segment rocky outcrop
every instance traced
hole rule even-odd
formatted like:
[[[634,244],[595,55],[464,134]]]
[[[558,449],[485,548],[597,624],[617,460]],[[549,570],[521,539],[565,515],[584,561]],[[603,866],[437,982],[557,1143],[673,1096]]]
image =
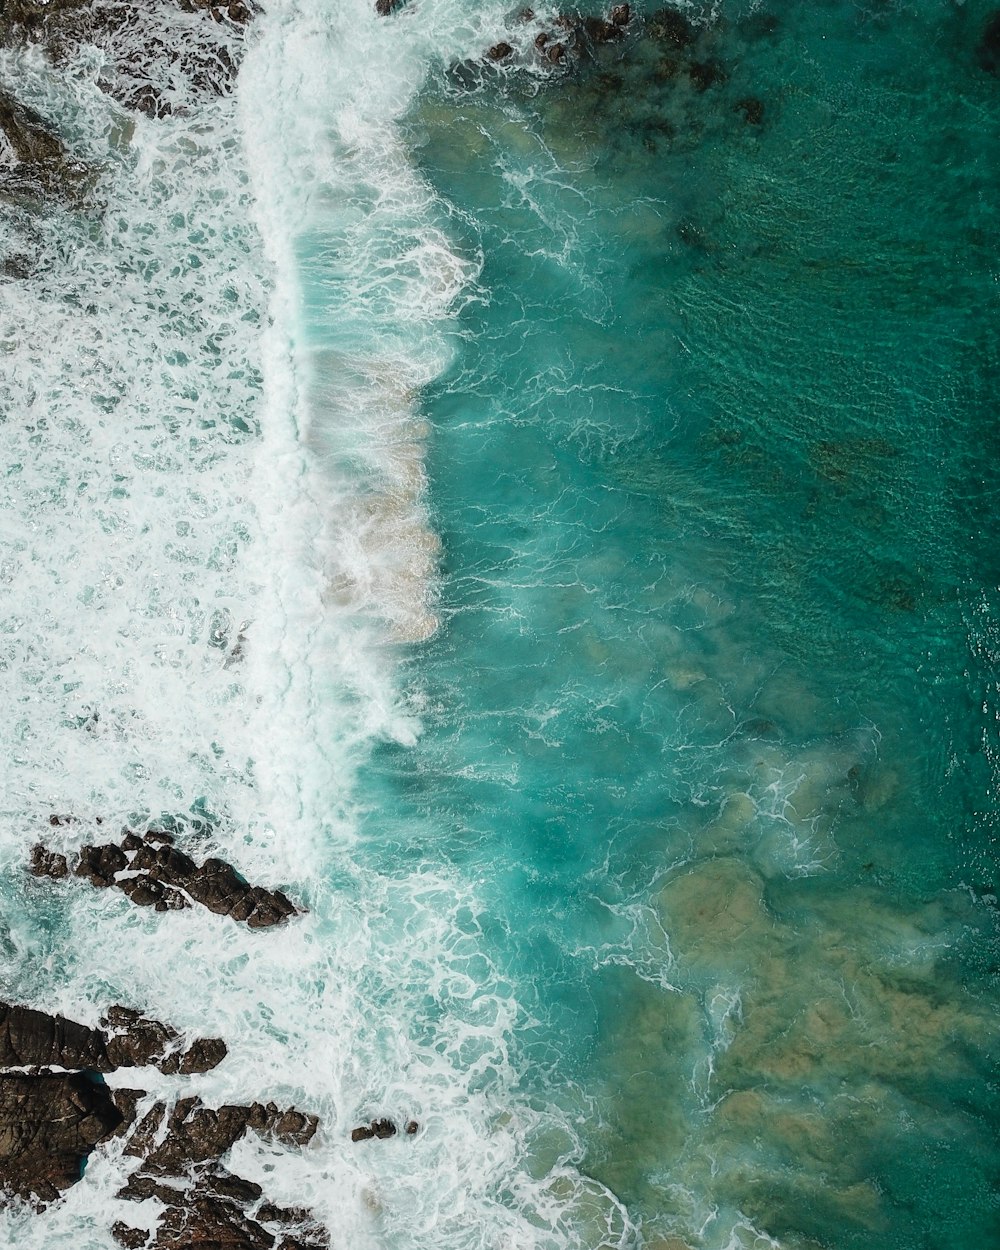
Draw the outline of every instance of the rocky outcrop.
[[[771,37],[779,22],[772,15],[750,14],[734,21],[724,21],[712,13],[671,6],[646,14],[634,13],[628,3],[619,3],[600,13],[571,10],[553,14],[526,9],[508,21],[505,38],[484,49],[479,59],[453,64],[449,73],[456,88],[477,91],[489,83],[506,94],[533,96],[541,87],[558,88],[564,99],[561,124],[569,125],[575,142],[592,137],[603,150],[630,149],[633,160],[640,146],[650,152],[697,143],[709,125],[732,124],[737,117],[750,128],[765,126],[765,103],[750,93],[746,72],[734,54],[740,45],[731,37],[736,30],[749,39]]]
[[[305,1146],[317,1132],[317,1117],[272,1103],[207,1107],[196,1097],[182,1098],[171,1106],[159,1101],[136,1124],[137,1108],[146,1095],[142,1089],[108,1089],[98,1073],[153,1062],[165,1073],[199,1072],[215,1066],[227,1052],[222,1040],[204,1039],[181,1052],[176,1031],[123,1006],[108,1009],[98,1030],[32,1009],[0,1004],[0,1067],[79,1067],[78,1072],[0,1072],[0,1204],[14,1196],[44,1206],[81,1178],[87,1159],[96,1146],[114,1137],[126,1137],[125,1154],[143,1161],[117,1196],[128,1201],[158,1198],[164,1209],[153,1233],[117,1221],[112,1231],[122,1246],[155,1250],[272,1250],[317,1250],[327,1244],[326,1234],[307,1211],[285,1209],[265,1201],[261,1187],[227,1172],[218,1161],[247,1131],[289,1146]]]
[[[124,1121],[107,1088],[84,1074],[16,1075],[1,1073],[0,1078],[0,1181],[7,1194],[42,1202],[50,1202],[80,1178],[86,1158],[98,1143],[111,1135]]]
[[[0,1067],[57,1067],[106,1072],[116,1066],[108,1062],[106,1040],[99,1031],[66,1019],[29,1008],[0,1003]]]
[[[8,198],[23,201],[48,193],[68,194],[81,186],[88,172],[85,164],[74,159],[53,128],[41,115],[22,103],[0,86],[0,192]]]
[[[224,1040],[217,1038],[198,1038],[186,1050],[181,1047],[181,1037],[174,1029],[157,1021],[145,1018],[138,1012],[122,1006],[112,1006],[100,1021],[107,1037],[106,1049],[109,1063],[114,1067],[153,1065],[166,1074],[186,1075],[206,1072],[216,1067],[228,1053]]]
[[[226,861],[212,857],[199,864],[173,844],[172,834],[154,829],[142,836],[127,830],[119,843],[85,845],[79,852],[72,871],[98,888],[117,887],[139,906],[151,906],[160,911],[183,909],[196,903],[215,913],[228,916],[255,929],[276,926],[299,912],[283,892],[250,885]],[[69,872],[69,860],[39,844],[33,849],[29,869],[34,875],[62,878]]]
[[[139,1200],[155,1196],[165,1207],[153,1235],[119,1221],[112,1226],[112,1233],[118,1243],[130,1250],[223,1250],[269,1250],[278,1244],[280,1250],[316,1250],[329,1244],[326,1233],[307,1211],[279,1207],[261,1200],[263,1195],[260,1186],[233,1175],[220,1168],[201,1174],[180,1191],[176,1186],[151,1182],[135,1186],[135,1192],[122,1192],[119,1196]]]
[[[262,1138],[293,1146],[305,1146],[317,1132],[318,1119],[293,1108],[282,1110],[274,1104],[226,1105],[216,1109],[206,1108],[198,1097],[180,1099],[168,1113],[166,1104],[157,1102],[137,1127],[125,1152],[144,1159],[142,1170],[129,1183],[139,1183],[145,1175],[185,1176],[193,1167],[218,1160],[245,1133],[252,1130]]]
[[[156,119],[196,107],[200,102],[226,94],[232,89],[243,49],[245,28],[259,10],[253,0],[152,0],[140,5],[106,0],[7,0],[0,11],[0,44],[38,43],[44,46],[54,62],[63,63],[88,44],[101,50],[105,62],[98,85],[122,105]]]
[[[262,1188],[221,1168],[217,1160],[244,1134],[253,1129],[260,1137],[296,1147],[307,1144],[316,1133],[318,1118],[291,1109],[281,1110],[275,1104],[227,1105],[214,1110],[204,1106],[198,1098],[184,1098],[168,1110],[165,1103],[157,1103],[136,1127],[125,1153],[143,1158],[142,1166],[119,1192],[118,1198],[135,1201],[157,1198],[166,1207],[151,1240],[146,1232],[119,1222],[112,1230],[120,1244],[132,1248],[146,1245],[163,1250],[175,1250],[195,1246],[225,1246],[231,1250],[270,1250],[281,1235],[281,1250],[326,1246],[326,1235],[307,1211],[286,1209],[262,1201]],[[266,1226],[279,1225],[278,1235]]]
[[[205,1072],[217,1066],[228,1052],[222,1039],[199,1039],[186,1049],[182,1049],[180,1035],[170,1027],[142,1016],[139,1012],[120,1006],[111,1007],[102,1021],[103,1030],[93,1029],[60,1016],[0,1002],[0,1067],[56,1067],[106,1073],[128,1066],[155,1066],[167,1074]]]

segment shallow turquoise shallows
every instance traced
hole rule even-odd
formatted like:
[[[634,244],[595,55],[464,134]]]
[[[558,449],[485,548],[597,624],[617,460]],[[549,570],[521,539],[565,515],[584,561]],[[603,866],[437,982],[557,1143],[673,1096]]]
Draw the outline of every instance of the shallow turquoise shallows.
[[[444,544],[443,629],[408,661],[427,729],[416,748],[381,747],[366,772],[366,849],[390,876],[424,863],[477,883],[488,901],[483,946],[527,1008],[516,1042],[521,1099],[559,1108],[578,1135],[535,1143],[540,1169],[563,1153],[625,1202],[648,1247],[761,1245],[967,1250],[997,1237],[995,827],[999,549],[997,541],[997,188],[1000,82],[980,67],[975,48],[990,11],[983,3],[831,3],[724,4],[687,39],[657,19],[556,75],[442,70],[406,123],[423,173],[452,211],[440,224],[466,257],[484,256],[478,296],[460,314],[453,367],[426,393],[432,512]]]

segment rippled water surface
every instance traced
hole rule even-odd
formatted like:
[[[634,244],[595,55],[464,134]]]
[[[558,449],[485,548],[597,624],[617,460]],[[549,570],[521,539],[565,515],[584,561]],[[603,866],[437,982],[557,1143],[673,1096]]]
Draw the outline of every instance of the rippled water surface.
[[[228,1041],[230,1058],[190,1084],[210,1102],[283,1098],[321,1114],[323,1130],[304,1154],[243,1142],[229,1163],[280,1202],[311,1205],[344,1244],[391,1250],[866,1250],[983,1247],[997,1236],[995,1063],[998,579],[996,489],[998,81],[976,59],[989,8],[978,2],[716,4],[676,19],[637,11],[621,40],[543,62],[535,38],[561,39],[555,13],[426,0],[381,21],[366,4],[276,1],[256,23],[235,94],[158,121],[131,118],[98,88],[90,53],[57,70],[34,51],[3,53],[3,72],[94,169],[92,197],[33,210],[4,203],[4,246],[28,275],[3,282],[3,668],[6,693],[2,859],[4,994],[91,1023],[112,1000]],[[22,865],[51,811],[79,815],[59,835],[70,849],[108,825],[176,820],[186,850],[223,854],[255,880],[285,888],[310,911],[280,932],[249,934],[219,916],[141,912],[115,892],[27,879]],[[114,1147],[46,1214],[0,1213],[3,1244],[109,1250],[126,1161]],[[350,1127],[381,1113],[421,1121],[418,1137],[353,1146]],[[503,39],[512,54],[483,66],[482,52]]]

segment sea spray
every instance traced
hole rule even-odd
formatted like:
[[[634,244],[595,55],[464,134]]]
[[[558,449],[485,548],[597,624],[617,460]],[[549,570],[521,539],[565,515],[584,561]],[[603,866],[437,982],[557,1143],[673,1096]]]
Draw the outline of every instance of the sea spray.
[[[19,714],[7,722],[8,787],[4,858],[6,985],[11,996],[92,1023],[111,1000],[132,1003],[187,1031],[226,1036],[231,1055],[217,1071],[178,1085],[143,1072],[142,1087],[167,1099],[196,1092],[211,1104],[274,1096],[320,1112],[324,1129],[305,1155],[250,1141],[233,1150],[233,1166],[360,1245],[586,1247],[624,1244],[631,1224],[617,1201],[573,1168],[582,1146],[556,1111],[519,1102],[508,1038],[525,1017],[516,989],[490,963],[476,887],[438,863],[377,872],[355,845],[356,819],[368,800],[353,789],[354,770],[373,740],[414,742],[420,724],[398,687],[388,641],[417,640],[433,631],[437,544],[427,516],[418,392],[449,360],[441,320],[475,293],[476,257],[456,254],[440,227],[446,211],[411,169],[394,126],[439,46],[433,28],[413,37],[379,24],[370,10],[275,7],[260,21],[237,95],[132,119],[97,88],[98,59],[83,47],[68,73],[55,74],[36,52],[12,57],[27,96],[59,126],[95,174],[90,199],[47,207],[19,227],[35,258],[30,280],[9,287],[7,428],[12,432],[5,573],[12,588],[6,658]],[[23,878],[29,847],[41,835],[67,850],[126,824],[142,829],[166,819],[193,853],[221,852],[255,880],[281,884],[310,910],[278,933],[256,934],[195,910],[161,917],[74,879],[59,887]],[[115,1145],[93,1157],[85,1181],[40,1215],[14,1209],[0,1216],[3,1238],[20,1246],[109,1247],[114,1218],[151,1227],[156,1207],[125,1208],[113,1198],[132,1163]],[[420,1122],[418,1136],[356,1147],[348,1134],[358,1119],[386,1113]],[[468,52],[482,37],[468,28],[456,37]],[[49,827],[51,812],[75,819]]]

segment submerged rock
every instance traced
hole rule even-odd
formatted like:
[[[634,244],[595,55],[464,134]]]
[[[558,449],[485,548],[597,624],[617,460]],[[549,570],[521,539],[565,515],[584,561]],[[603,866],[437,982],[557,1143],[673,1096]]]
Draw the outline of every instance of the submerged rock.
[[[759,125],[763,122],[764,104],[757,98],[746,98],[737,101],[734,107],[735,111],[742,113],[746,122],[752,125]]]
[[[978,63],[984,71],[993,75],[1000,75],[1000,9],[989,17],[985,26],[976,52]]]
[[[688,48],[695,40],[698,31],[688,18],[678,9],[666,8],[651,14],[647,20],[646,29],[649,37],[655,41],[679,49]]]
[[[255,929],[276,926],[299,912],[283,892],[250,885],[226,861],[212,857],[200,864],[173,845],[172,834],[152,829],[143,838],[128,830],[119,842],[82,846],[73,872],[98,888],[117,887],[138,905],[154,907],[157,911],[178,910],[196,903],[217,914],[227,915]],[[68,870],[66,857],[51,851],[40,843],[33,849],[29,869],[35,876],[64,877]]]
[[[84,164],[74,159],[51,125],[39,114],[16,99],[12,94],[0,88],[0,133],[5,141],[0,147],[0,192],[16,199],[30,199],[40,193],[68,194],[77,189],[88,171]]]
[[[0,13],[0,44],[13,45],[29,43],[42,44],[53,61],[61,65],[86,46],[97,47],[104,56],[98,86],[123,106],[158,119],[188,109],[206,100],[227,94],[232,89],[245,41],[245,28],[258,11],[257,4],[243,0],[215,3],[200,0],[152,0],[147,4],[96,4],[87,0],[8,0]]]

